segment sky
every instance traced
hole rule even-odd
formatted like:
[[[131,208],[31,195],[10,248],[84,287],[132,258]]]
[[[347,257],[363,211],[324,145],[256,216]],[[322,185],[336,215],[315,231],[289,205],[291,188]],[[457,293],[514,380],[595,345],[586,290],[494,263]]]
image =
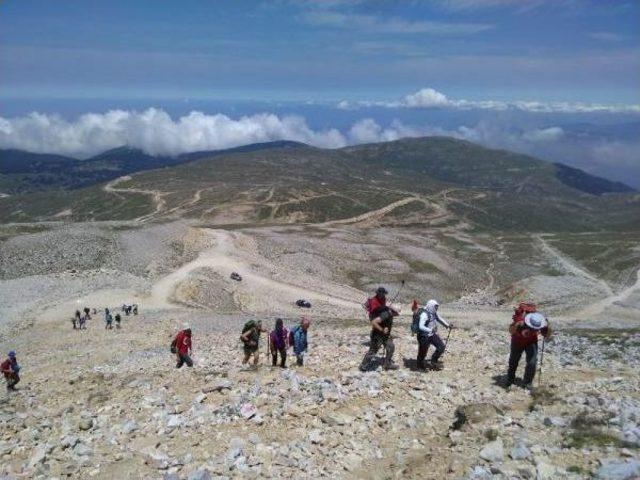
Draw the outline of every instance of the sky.
[[[387,140],[407,136],[443,134],[528,153],[640,186],[640,17],[640,0],[281,0],[265,1],[183,0],[179,2],[72,0],[63,1],[9,0],[0,3],[0,146],[86,157],[125,142],[153,153],[174,154],[192,150],[219,148],[285,137],[331,148],[356,143]]]

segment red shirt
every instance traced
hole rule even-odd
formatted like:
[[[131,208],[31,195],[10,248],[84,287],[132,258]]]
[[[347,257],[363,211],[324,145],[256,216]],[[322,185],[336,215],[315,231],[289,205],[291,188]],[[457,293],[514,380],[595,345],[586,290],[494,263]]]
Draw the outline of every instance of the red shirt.
[[[539,332],[546,336],[548,330],[547,326],[539,331],[531,329],[523,325],[523,328],[517,329],[512,334],[511,339],[513,343],[520,347],[524,347],[538,342],[538,334]],[[512,326],[521,321],[524,321],[524,317],[527,312],[523,312],[519,313],[515,313],[512,318]]]
[[[177,353],[184,355],[187,355],[192,346],[191,336],[187,336],[184,331],[180,331],[176,336],[175,341],[176,339],[176,345]]]
[[[367,300],[366,304],[366,308],[369,314],[370,320],[374,319],[386,305],[386,298],[380,299],[377,295]]]
[[[7,358],[5,361],[0,364],[0,371],[6,376],[10,375],[12,372],[11,359]]]

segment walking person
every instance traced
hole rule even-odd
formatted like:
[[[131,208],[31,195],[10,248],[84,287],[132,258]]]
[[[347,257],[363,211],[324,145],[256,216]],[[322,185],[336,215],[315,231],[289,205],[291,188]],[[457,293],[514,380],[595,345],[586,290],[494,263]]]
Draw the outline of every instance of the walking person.
[[[253,355],[253,367],[257,366],[259,361],[259,346],[261,333],[266,331],[262,325],[262,321],[250,321],[245,324],[240,338],[244,345],[243,347],[244,355],[242,363],[243,365],[247,364]]]
[[[287,349],[289,345],[289,341],[288,336],[289,336],[288,329],[285,327],[281,318],[277,318],[275,324],[274,330],[270,333],[269,344],[270,350],[272,357],[272,366],[276,367],[277,363],[278,354],[280,354],[280,368],[286,368]]]
[[[383,311],[387,308],[386,303],[386,296],[389,292],[383,287],[381,286],[376,289],[375,295],[367,300],[364,305],[364,307],[368,314],[370,321],[377,317]]]
[[[293,346],[297,366],[304,366],[304,357],[308,348],[308,330],[311,324],[310,320],[305,317],[302,317],[299,325],[292,328],[289,334],[290,342]]]
[[[380,347],[384,346],[385,350],[385,357],[383,367],[386,370],[395,370],[399,367],[393,362],[392,358],[395,350],[395,346],[392,339],[391,332],[393,325],[393,318],[400,313],[394,309],[386,306],[378,315],[371,320],[370,347],[368,351],[365,355],[359,367],[362,372],[370,370],[372,361],[379,351]]]
[[[85,316],[87,320],[91,318],[90,313],[90,309],[89,307],[85,307],[83,311],[84,311]]]
[[[113,319],[109,309],[107,308],[105,308],[105,329],[112,329]]]
[[[79,321],[79,325],[78,327],[80,330],[85,329],[86,329],[86,324],[88,316],[87,314],[86,314],[82,316]]]
[[[8,352],[8,358],[0,364],[0,370],[5,377],[6,385],[7,390],[16,390],[15,387],[20,380],[19,373],[20,367],[17,362],[16,353],[14,350]]]
[[[114,316],[115,320],[116,329],[120,329],[121,327],[121,315],[118,313],[116,313],[115,318]]]
[[[191,328],[187,325],[185,325],[184,329],[177,333],[171,346],[177,357],[177,361],[176,368],[180,368],[185,364],[189,367],[193,367],[193,362],[191,358],[192,352],[192,333]]]
[[[531,390],[536,371],[538,348],[538,334],[540,333],[545,341],[551,337],[551,330],[549,326],[548,321],[542,313],[538,312],[535,304],[525,303],[520,303],[515,309],[509,331],[511,338],[510,352],[506,386],[508,389],[515,381],[517,368],[523,352],[526,354],[526,362],[523,380],[523,387]]]
[[[428,301],[425,306],[416,310],[415,315],[419,315],[417,338],[419,345],[417,359],[417,367],[423,370],[427,368],[425,361],[429,346],[433,345],[435,349],[430,361],[430,367],[437,370],[441,370],[443,366],[439,359],[444,352],[446,346],[437,332],[438,323],[446,328],[453,329],[453,325],[442,319],[438,313],[439,303],[433,299]]]

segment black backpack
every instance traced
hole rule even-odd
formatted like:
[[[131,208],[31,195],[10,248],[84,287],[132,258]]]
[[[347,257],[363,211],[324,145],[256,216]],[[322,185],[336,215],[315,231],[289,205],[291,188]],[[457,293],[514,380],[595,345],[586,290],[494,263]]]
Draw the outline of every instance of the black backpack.
[[[419,325],[421,314],[426,312],[425,308],[419,307],[413,314],[413,316],[411,326],[411,333],[416,335],[419,331]]]

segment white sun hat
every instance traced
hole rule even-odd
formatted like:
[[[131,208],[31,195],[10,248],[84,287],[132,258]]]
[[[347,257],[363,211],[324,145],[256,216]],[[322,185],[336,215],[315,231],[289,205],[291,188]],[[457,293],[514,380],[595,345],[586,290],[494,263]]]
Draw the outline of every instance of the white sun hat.
[[[534,330],[539,330],[546,327],[549,323],[542,313],[536,312],[528,313],[525,317],[524,322],[526,326]]]

